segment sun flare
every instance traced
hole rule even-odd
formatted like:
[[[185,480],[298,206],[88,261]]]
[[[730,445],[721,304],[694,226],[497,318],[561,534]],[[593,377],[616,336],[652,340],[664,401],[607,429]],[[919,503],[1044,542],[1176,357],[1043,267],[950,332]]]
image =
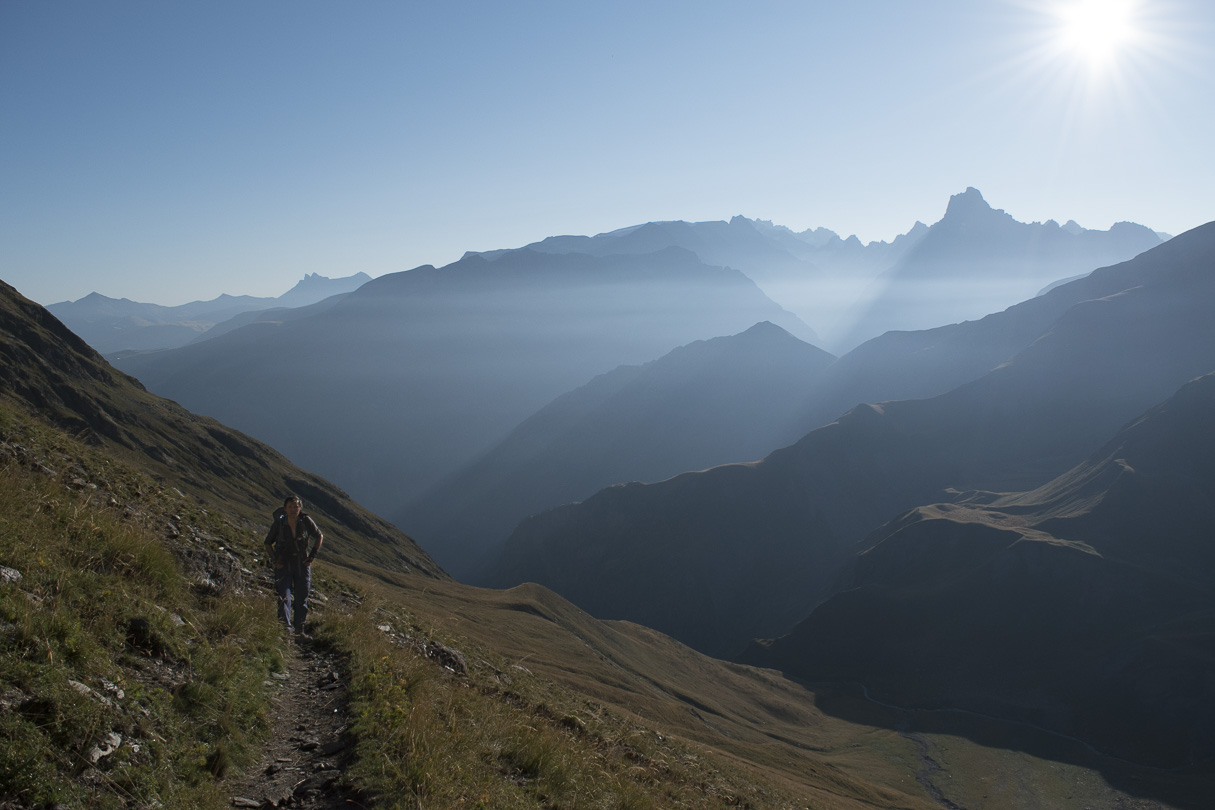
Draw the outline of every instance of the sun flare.
[[[1133,6],[1129,0],[1073,0],[1058,11],[1061,23],[1060,42],[1062,48],[1085,59],[1090,65],[1099,66],[1115,58],[1119,51],[1132,41],[1135,35]]]

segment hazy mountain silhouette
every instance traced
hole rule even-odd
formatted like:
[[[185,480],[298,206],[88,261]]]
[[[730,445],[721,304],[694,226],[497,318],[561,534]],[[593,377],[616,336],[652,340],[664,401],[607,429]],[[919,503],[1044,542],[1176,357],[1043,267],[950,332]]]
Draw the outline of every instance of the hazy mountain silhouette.
[[[215,326],[244,313],[281,307],[301,307],[356,289],[371,278],[362,272],[348,277],[332,279],[316,274],[308,274],[290,290],[277,298],[222,295],[210,301],[198,301],[170,307],[106,297],[95,292],[76,301],[52,304],[47,309],[100,353],[107,354],[127,350],[151,350],[180,347],[197,339]]]
[[[424,488],[453,473],[555,397],[619,365],[646,362],[688,342],[737,332],[765,319],[799,332],[806,327],[780,308],[738,271],[705,265],[688,251],[670,249],[642,256],[549,255],[523,249],[489,260],[476,254],[443,268],[425,267],[377,278],[326,310],[308,317],[249,326],[192,346],[122,359],[119,365],[159,393],[268,441],[298,461],[341,483],[364,502],[383,511],[394,510]]]
[[[946,489],[1015,491],[1035,487],[1075,465],[1129,420],[1188,380],[1215,369],[1215,320],[1209,316],[1215,296],[1215,226],[1214,222],[1180,236],[1121,265],[1106,268],[987,321],[987,332],[967,324],[973,344],[998,352],[1011,333],[1040,318],[1046,322],[1026,348],[979,378],[935,398],[865,405],[757,463],[720,467],[654,484],[613,487],[586,500],[526,519],[508,541],[493,581],[496,585],[531,580],[548,585],[598,616],[637,620],[720,655],[739,651],[749,635],[775,636],[757,630],[781,625],[822,600],[854,544],[881,523],[918,505],[949,499]],[[961,345],[956,342],[939,350],[944,357]],[[1054,307],[1064,310],[1047,321]]]
[[[1067,309],[1083,301],[1114,295],[1136,284],[1142,265],[1125,262],[1117,267],[1082,275],[1070,282],[1059,284],[1026,301],[979,319],[918,331],[892,331],[872,339],[839,358],[823,375],[807,403],[804,427],[807,431],[826,423],[858,403],[933,397],[976,379],[999,366],[1036,341]]]
[[[445,568],[461,579],[472,578],[525,515],[585,497],[610,484],[628,481],[657,481],[687,470],[758,458],[798,438],[802,404],[833,357],[766,321],[740,334],[691,343],[643,366],[621,366],[558,398],[527,419],[489,453],[406,508],[389,515],[398,525],[407,526]]]
[[[814,680],[861,681],[878,698],[904,705],[960,708],[1023,720],[1081,737],[1118,756],[1166,767],[1194,764],[1215,755],[1215,622],[1215,420],[1215,374],[1194,381],[1129,426],[1080,465],[1032,492],[1005,496],[976,493],[956,503],[918,508],[877,531],[853,566],[849,582],[786,637],[750,648],[744,660]]]
[[[981,317],[1031,297],[1053,282],[1130,258],[1161,243],[1160,237],[1144,226],[1122,222],[1105,231],[1084,230],[1070,221],[1066,228],[1051,220],[1045,223],[1020,223],[1002,210],[992,209],[976,189],[971,188],[950,198],[945,215],[893,266],[873,282],[868,301],[854,316],[854,322],[831,346],[843,352],[889,330],[919,330]]]
[[[855,235],[844,239],[824,227],[799,233],[770,222],[737,216],[728,221],[693,222],[679,221],[652,222],[591,236],[555,236],[527,246],[542,252],[599,254],[642,253],[673,246],[693,251],[706,263],[737,268],[755,281],[768,296],[815,328],[814,336],[801,335],[817,345],[830,347],[840,319],[851,324],[851,314],[871,279],[892,266],[927,233],[928,228],[918,221],[910,231],[889,243],[876,241],[864,245]]]
[[[1145,227],[1121,222],[1106,231],[1086,230],[1074,222],[1022,223],[988,205],[973,187],[952,197],[943,218],[930,228],[920,222],[890,242],[863,243],[855,236],[844,238],[824,227],[800,232],[770,222],[737,216],[726,222],[652,222],[591,236],[554,236],[527,246],[540,252],[602,254],[648,252],[673,245],[694,251],[704,262],[737,268],[752,278],[771,298],[809,323],[818,335],[810,341],[835,353],[843,353],[890,330],[918,330],[980,317],[1029,298],[1048,285],[1129,258],[1160,243],[1164,238]]]

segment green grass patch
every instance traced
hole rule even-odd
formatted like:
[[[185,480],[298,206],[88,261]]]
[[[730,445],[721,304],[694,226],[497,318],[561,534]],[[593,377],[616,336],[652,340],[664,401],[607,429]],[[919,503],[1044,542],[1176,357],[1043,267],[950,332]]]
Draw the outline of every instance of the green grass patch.
[[[130,807],[226,807],[215,778],[253,757],[266,726],[266,672],[282,668],[282,648],[272,600],[263,595],[227,593],[221,599],[200,593],[159,529],[170,506],[159,487],[138,473],[97,455],[93,449],[5,410],[0,421],[0,564],[21,576],[0,586],[0,794],[25,806]]]
[[[346,779],[379,807],[527,808],[636,810],[679,805],[699,808],[771,805],[739,798],[758,791],[741,773],[732,779],[716,766],[709,775],[699,752],[650,730],[480,650],[462,650],[468,661],[467,675],[453,673],[423,652],[446,642],[430,637],[399,607],[366,604],[349,614],[329,614],[318,637],[342,650],[351,668],[353,728],[360,741]]]

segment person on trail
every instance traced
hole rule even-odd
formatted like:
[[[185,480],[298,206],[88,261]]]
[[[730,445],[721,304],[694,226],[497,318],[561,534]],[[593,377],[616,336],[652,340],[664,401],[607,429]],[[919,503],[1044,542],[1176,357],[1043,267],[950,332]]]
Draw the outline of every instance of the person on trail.
[[[272,524],[266,536],[265,543],[267,554],[273,565],[276,591],[278,596],[278,616],[289,632],[304,638],[311,579],[311,565],[322,545],[323,535],[315,522],[303,510],[302,501],[294,494],[285,499],[283,507],[275,511]],[[314,541],[312,548],[307,550],[310,536]]]

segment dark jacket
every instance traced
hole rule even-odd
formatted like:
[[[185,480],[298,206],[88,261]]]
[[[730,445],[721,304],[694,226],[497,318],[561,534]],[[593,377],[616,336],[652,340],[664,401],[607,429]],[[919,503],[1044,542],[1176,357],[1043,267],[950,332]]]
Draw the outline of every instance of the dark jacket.
[[[280,508],[274,512],[272,524],[266,536],[265,543],[267,547],[273,546],[272,553],[276,562],[291,563],[304,563],[309,555],[309,538],[318,539],[322,536],[317,524],[305,513],[301,512],[297,517],[295,535],[292,534],[285,509]]]

